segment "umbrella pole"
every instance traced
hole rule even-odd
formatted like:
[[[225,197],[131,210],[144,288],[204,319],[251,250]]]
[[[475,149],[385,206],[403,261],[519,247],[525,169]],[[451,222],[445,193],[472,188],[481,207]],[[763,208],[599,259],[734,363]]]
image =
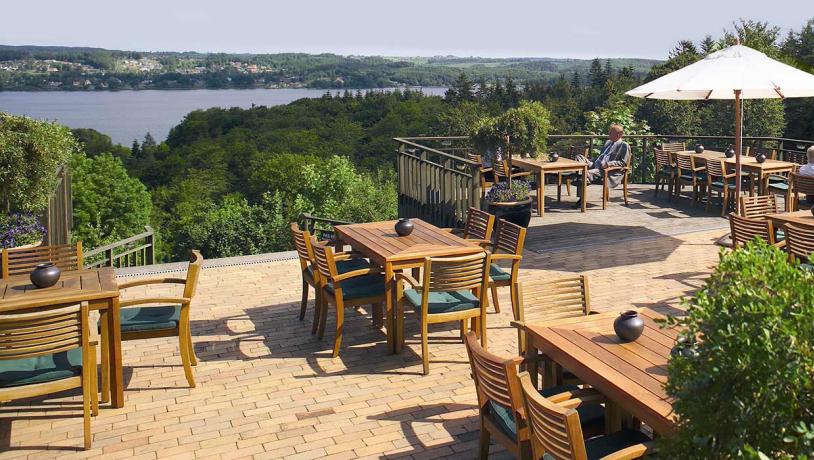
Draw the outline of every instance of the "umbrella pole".
[[[734,90],[735,98],[736,123],[735,132],[735,144],[736,160],[735,164],[736,170],[735,211],[738,212],[742,181],[741,176],[741,160],[742,138],[742,128],[741,97],[741,90]]]

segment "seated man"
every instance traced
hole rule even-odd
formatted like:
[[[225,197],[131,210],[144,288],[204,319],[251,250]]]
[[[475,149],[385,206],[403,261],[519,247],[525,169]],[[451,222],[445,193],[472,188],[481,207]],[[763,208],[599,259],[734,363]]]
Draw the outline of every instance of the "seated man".
[[[622,140],[624,132],[622,125],[614,124],[609,127],[608,139],[605,143],[599,156],[593,161],[582,155],[577,155],[575,160],[583,162],[589,165],[587,176],[587,185],[593,184],[601,184],[603,179],[603,170],[610,167],[626,166],[630,155],[630,148],[628,144]],[[617,187],[621,182],[623,175],[623,171],[615,171],[608,176],[608,187],[613,188]],[[580,198],[574,207],[581,207],[581,179],[576,179],[572,183],[577,186],[577,193]]]
[[[809,177],[814,177],[814,145],[807,149],[807,164],[801,166],[798,173],[800,176]],[[814,195],[806,195],[806,202],[811,205],[814,205]]]

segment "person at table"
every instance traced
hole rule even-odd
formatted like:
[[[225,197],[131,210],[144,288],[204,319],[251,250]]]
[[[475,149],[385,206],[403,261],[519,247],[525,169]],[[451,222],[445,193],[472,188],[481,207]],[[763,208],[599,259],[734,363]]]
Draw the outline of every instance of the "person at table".
[[[808,177],[814,177],[814,145],[813,145],[807,149],[807,164],[801,166],[798,172],[799,176]],[[814,205],[814,195],[806,195],[806,203]]]
[[[626,166],[630,155],[630,146],[623,140],[624,130],[622,126],[618,124],[614,124],[609,127],[608,139],[602,147],[600,155],[592,161],[588,158],[582,155],[577,155],[575,160],[588,164],[587,179],[587,185],[594,184],[601,184],[603,180],[604,170],[610,167],[621,167]],[[608,188],[616,188],[621,183],[623,176],[623,171],[613,171],[608,178]],[[577,193],[580,198],[577,202],[574,207],[581,207],[581,182],[582,178],[573,180],[573,184],[577,186]]]

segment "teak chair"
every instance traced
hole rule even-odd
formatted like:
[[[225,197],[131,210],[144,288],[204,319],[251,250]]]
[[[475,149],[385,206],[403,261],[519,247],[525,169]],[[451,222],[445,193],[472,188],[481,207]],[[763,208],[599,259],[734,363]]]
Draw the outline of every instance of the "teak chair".
[[[320,309],[318,308],[320,291],[317,287],[314,271],[315,258],[312,246],[314,242],[313,238],[309,232],[301,230],[296,223],[290,223],[290,229],[300,263],[302,279],[302,298],[299,319],[304,320],[307,307],[309,287],[314,288],[316,297],[315,301],[314,316],[312,327],[312,334],[316,333],[319,321],[319,315]],[[351,258],[353,259],[344,260],[337,263],[337,268],[340,273],[343,273],[367,267],[368,263],[363,259]]]
[[[524,171],[516,167],[509,171],[509,165],[507,160],[494,158],[492,167],[495,178],[495,183],[502,182],[506,182],[509,176],[511,175],[512,179],[519,178],[525,179],[532,175],[532,171]]]
[[[687,150],[685,142],[676,142],[672,143],[663,143],[660,150],[673,153],[678,152],[685,151]]]
[[[562,185],[566,185],[566,192],[568,196],[571,196],[571,178],[580,173],[572,172],[557,172],[557,185],[558,197],[561,197],[561,189]],[[584,146],[583,147],[577,146],[570,146],[565,157],[573,160],[576,159],[577,153],[579,150],[586,159],[589,154],[589,148]]]
[[[491,239],[495,220],[495,216],[487,212],[471,207],[467,211],[467,220],[464,229],[460,230],[456,229],[448,229],[454,233],[460,234],[463,238],[482,245],[491,243]]]
[[[603,209],[606,209],[609,198],[610,191],[609,184],[609,177],[612,173],[621,171],[623,175],[622,179],[623,189],[623,199],[626,206],[628,203],[628,181],[631,170],[631,164],[633,155],[632,152],[628,156],[627,162],[625,166],[610,166],[602,170],[603,172]]]
[[[482,156],[474,153],[467,153],[466,155],[468,160],[475,162],[479,164],[481,196],[483,199],[486,195],[487,189],[495,183],[493,168],[484,166],[483,163]]]
[[[90,340],[88,305],[84,303],[80,305],[59,306],[22,313],[8,313],[0,315],[0,401],[10,401],[40,396],[77,388],[82,388],[83,410],[84,447],[89,450],[91,443],[90,416],[98,414],[97,370],[96,357],[96,342]]]
[[[797,226],[787,223],[784,227],[786,246],[786,251],[788,252],[790,260],[798,260],[810,267],[811,256],[814,251],[814,229],[809,227]]]
[[[403,302],[408,302],[420,313],[423,372],[426,376],[429,372],[428,337],[428,328],[429,324],[459,321],[461,328],[461,337],[466,331],[466,320],[470,320],[474,330],[478,333],[483,347],[487,345],[486,328],[486,309],[488,305],[488,269],[492,256],[487,252],[481,252],[477,254],[455,257],[424,258],[423,282],[419,283],[414,277],[407,273],[399,273],[395,276],[413,287],[404,291],[404,296],[397,307],[397,317],[403,317]]]
[[[740,198],[739,214],[744,217],[755,219],[763,219],[768,215],[783,212],[783,209],[776,195],[751,196],[744,196]]]
[[[793,171],[781,173],[776,173],[769,176],[768,188],[770,193],[778,194],[783,196],[785,201],[785,211],[792,211],[794,207],[792,203],[792,195],[793,191],[791,174],[799,172],[800,165],[795,165]]]
[[[708,212],[712,196],[713,191],[717,191],[719,199],[721,203],[721,217],[725,216],[730,202],[736,190],[736,173],[733,171],[729,173],[726,172],[726,166],[723,160],[708,160],[706,164],[706,192],[707,198],[705,208]]]
[[[785,243],[783,242],[776,243],[774,229],[771,221],[762,219],[752,219],[732,213],[729,214],[732,248],[735,249],[758,237],[770,244],[781,248]]]
[[[2,278],[7,278],[14,275],[29,274],[39,263],[52,262],[62,270],[82,270],[84,261],[81,241],[74,244],[51,246],[41,246],[30,248],[2,249]]]
[[[651,440],[641,431],[628,429],[602,436],[597,436],[586,440],[580,422],[579,408],[587,404],[597,404],[605,399],[598,393],[594,392],[590,394],[555,403],[541,396],[534,386],[527,372],[521,372],[518,377],[526,416],[533,460],[587,460],[591,459],[616,460],[636,459],[645,455],[651,447]]]
[[[319,313],[318,337],[323,338],[327,315],[328,305],[332,303],[336,306],[336,330],[332,355],[335,359],[339,354],[343,333],[345,308],[372,304],[374,323],[382,316],[382,305],[385,301],[385,294],[384,277],[380,268],[364,267],[341,273],[337,263],[350,260],[353,254],[342,252],[336,254],[330,246],[314,245],[313,250],[315,257],[318,288],[320,292],[318,299],[320,300]]]
[[[668,189],[668,200],[672,198],[673,190],[676,179],[676,166],[673,153],[669,151],[654,149],[654,154],[656,163],[655,180],[654,196],[657,196],[660,189],[663,190],[666,183]]]
[[[522,357],[516,357],[507,359],[488,352],[479,344],[476,334],[470,331],[465,336],[465,341],[477,394],[480,419],[480,432],[479,455],[480,459],[487,459],[489,452],[490,439],[493,438],[518,458],[527,458],[530,454],[528,441],[529,434],[525,419],[521,393],[517,376]],[[593,434],[601,434],[604,429],[604,411],[599,405],[585,405],[579,411],[585,430]],[[583,397],[594,394],[594,390],[584,390],[574,386],[550,388],[539,392],[542,396],[555,403],[569,400],[575,397]]]
[[[194,388],[196,385],[191,367],[198,365],[191,337],[190,322],[190,307],[195,294],[204,258],[199,251],[193,249],[185,278],[158,278],[137,280],[119,284],[119,289],[123,290],[137,286],[171,284],[183,286],[182,297],[154,296],[120,301],[121,340],[125,341],[167,337],[178,337],[179,341],[180,355],[186,379],[190,387]],[[102,347],[102,397],[106,401],[109,394],[109,363],[107,347]],[[103,343],[107,343],[107,328],[101,328],[103,336]]]
[[[695,166],[694,157],[689,154],[681,153],[675,153],[677,169],[675,192],[675,196],[679,198],[684,185],[691,185],[693,190],[693,203],[698,201],[700,190],[706,183],[705,166]]]
[[[502,219],[498,220],[496,241],[488,246],[492,247],[491,264],[489,268],[489,285],[492,295],[495,311],[500,312],[497,287],[510,286],[510,295],[513,312],[516,316],[518,305],[518,295],[517,290],[519,271],[527,229]],[[500,260],[511,260],[511,268],[508,272],[494,262]]]
[[[793,210],[799,210],[800,195],[807,196],[814,196],[814,177],[802,176],[798,173],[791,173],[791,180],[794,196],[793,204]]]

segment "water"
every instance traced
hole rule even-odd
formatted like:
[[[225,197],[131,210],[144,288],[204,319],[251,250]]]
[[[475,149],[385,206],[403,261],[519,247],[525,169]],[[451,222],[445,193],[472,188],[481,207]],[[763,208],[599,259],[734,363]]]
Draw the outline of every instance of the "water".
[[[153,90],[106,92],[0,92],[0,111],[55,121],[73,128],[92,128],[110,136],[114,142],[129,146],[135,138],[141,140],[148,131],[158,141],[164,140],[172,127],[180,123],[186,114],[194,110],[215,107],[237,107],[248,108],[254,105],[274,106],[287,104],[298,99],[321,97],[326,91],[321,89],[265,89],[231,90]],[[447,88],[427,87],[421,89],[426,95],[443,95]]]

